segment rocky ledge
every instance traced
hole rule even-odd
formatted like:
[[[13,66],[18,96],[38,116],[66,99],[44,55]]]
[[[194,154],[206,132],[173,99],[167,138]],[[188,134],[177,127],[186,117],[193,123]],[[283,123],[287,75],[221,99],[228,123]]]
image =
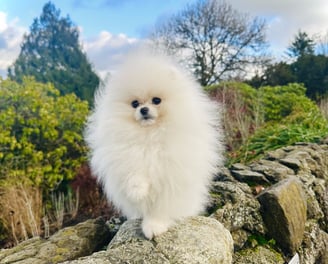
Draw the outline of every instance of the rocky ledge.
[[[117,225],[105,223],[102,219],[90,220],[81,224],[63,229],[49,239],[35,238],[24,242],[14,248],[0,251],[0,263],[71,263],[75,264],[98,263],[216,263],[253,264],[288,263],[293,256],[300,259],[298,263],[307,264],[328,264],[328,149],[327,143],[317,144],[301,143],[270,152],[262,159],[248,165],[236,164],[229,169],[223,169],[213,183],[211,195],[212,199],[207,217],[192,217],[180,222],[164,234],[151,241],[145,239],[140,230],[140,221],[127,221],[119,229]]]

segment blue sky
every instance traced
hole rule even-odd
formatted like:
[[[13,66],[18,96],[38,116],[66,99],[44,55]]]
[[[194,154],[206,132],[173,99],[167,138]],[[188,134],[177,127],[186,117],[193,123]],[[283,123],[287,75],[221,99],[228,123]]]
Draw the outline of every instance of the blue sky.
[[[123,33],[131,37],[142,37],[145,33],[161,16],[165,16],[173,13],[191,1],[185,0],[133,0],[52,0],[56,7],[60,9],[63,16],[69,14],[73,22],[83,28],[83,33],[87,36],[92,36],[103,30],[107,30],[113,34]],[[35,17],[38,17],[41,13],[43,6],[48,0],[24,0],[20,1],[6,0],[0,0],[0,10],[8,14],[8,20],[19,18],[19,24],[26,26],[30,25]]]
[[[182,9],[187,4],[194,1],[182,0],[51,0],[60,11],[62,16],[69,14],[70,18],[81,30],[80,36],[83,47],[96,70],[103,76],[108,72],[113,71],[120,60],[120,56],[131,46],[145,39],[148,33],[158,21],[166,18]],[[311,35],[325,34],[328,30],[328,0],[277,0],[273,1],[263,0],[225,0],[238,10],[254,16],[264,17],[268,22],[267,36],[272,54],[277,57],[281,57],[284,51],[299,29],[305,30]],[[35,17],[39,17],[47,0],[23,0],[19,1],[9,0],[0,0],[0,75],[4,76],[7,68],[17,57],[19,52],[23,34],[27,32]]]

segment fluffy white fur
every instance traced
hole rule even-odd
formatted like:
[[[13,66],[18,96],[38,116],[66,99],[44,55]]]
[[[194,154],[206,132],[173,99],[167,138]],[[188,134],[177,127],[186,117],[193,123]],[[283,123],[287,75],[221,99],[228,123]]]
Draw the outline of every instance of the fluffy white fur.
[[[149,239],[164,232],[177,220],[185,217],[199,214],[204,208],[208,200],[208,190],[210,181],[218,166],[222,164],[223,156],[223,146],[221,142],[222,133],[219,127],[219,110],[206,96],[196,82],[167,57],[143,52],[136,52],[127,56],[120,70],[113,75],[108,86],[98,93],[96,100],[95,109],[88,122],[86,133],[86,140],[91,150],[91,167],[93,172],[102,183],[109,199],[129,218],[142,218],[142,229],[145,235]],[[140,109],[148,107],[148,112]]]

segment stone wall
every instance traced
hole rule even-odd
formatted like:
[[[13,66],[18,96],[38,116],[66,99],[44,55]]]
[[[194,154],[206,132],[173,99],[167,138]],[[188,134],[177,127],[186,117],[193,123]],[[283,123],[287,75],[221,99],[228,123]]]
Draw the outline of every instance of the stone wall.
[[[270,152],[262,159],[248,165],[238,164],[233,165],[230,170],[226,170],[218,176],[217,180],[213,185],[213,198],[218,208],[211,216],[221,222],[231,233],[234,240],[235,252],[234,263],[283,263],[289,260],[295,253],[299,254],[301,264],[328,263],[328,145],[324,142],[320,144],[311,144],[301,143]],[[265,248],[272,257],[281,256],[285,261],[260,260]],[[250,260],[250,254],[255,260]]]
[[[81,264],[86,263],[215,263],[254,264],[287,263],[297,253],[302,264],[328,263],[328,146],[324,141],[322,144],[299,144],[270,152],[263,158],[248,165],[236,164],[229,169],[224,168],[213,183],[211,195],[212,199],[208,209],[207,217],[193,217],[180,222],[166,233],[149,241],[142,236],[139,221],[128,221],[123,224],[114,238],[107,247],[109,241],[120,225],[120,220],[116,224],[106,224],[98,218],[60,231],[49,239],[34,238],[14,248],[0,251],[0,263],[60,263],[60,262]]]

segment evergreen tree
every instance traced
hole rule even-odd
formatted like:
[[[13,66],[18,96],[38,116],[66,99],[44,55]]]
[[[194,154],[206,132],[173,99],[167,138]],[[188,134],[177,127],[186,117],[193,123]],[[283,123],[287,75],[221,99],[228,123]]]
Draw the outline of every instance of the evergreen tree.
[[[307,55],[312,55],[314,54],[315,44],[314,40],[310,38],[306,32],[298,31],[297,35],[296,35],[294,40],[287,49],[287,53],[290,57],[294,57],[298,58]]]
[[[261,76],[257,75],[247,82],[255,87],[266,86],[273,86],[286,85],[290,83],[300,83],[304,84],[307,89],[306,91],[306,95],[311,98],[317,100],[323,97],[328,95],[328,57],[321,55],[314,55],[308,54],[300,57],[294,62],[290,64],[283,62],[277,63],[269,66],[264,72]]]
[[[89,63],[85,53],[83,52],[79,43],[79,33],[77,28],[72,22],[68,16],[64,18],[60,16],[60,10],[55,7],[50,1],[44,5],[42,14],[39,18],[35,18],[33,23],[30,28],[30,33],[25,35],[21,47],[20,54],[12,66],[8,70],[8,76],[12,79],[21,83],[24,75],[34,76],[37,81],[46,83],[49,82],[53,83],[58,90],[64,95],[70,93],[74,93],[80,98],[92,104],[94,91],[99,84],[99,78],[92,69],[92,65]]]
[[[304,84],[307,89],[306,93],[310,98],[315,99],[319,99],[323,97],[328,95],[328,57],[321,55],[308,55],[300,57],[297,61],[290,65],[291,70],[292,70],[297,78],[297,82]]]
[[[273,86],[282,85],[286,85],[297,81],[297,77],[293,71],[293,70],[290,65],[284,62],[279,62],[268,66],[265,70],[263,74],[264,75],[256,75],[249,81],[247,82],[252,86],[258,88],[262,86],[268,86],[266,85]]]

